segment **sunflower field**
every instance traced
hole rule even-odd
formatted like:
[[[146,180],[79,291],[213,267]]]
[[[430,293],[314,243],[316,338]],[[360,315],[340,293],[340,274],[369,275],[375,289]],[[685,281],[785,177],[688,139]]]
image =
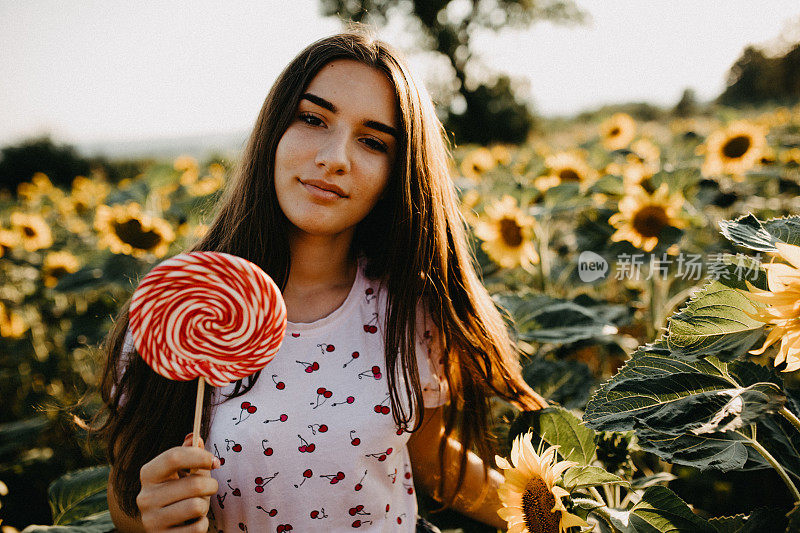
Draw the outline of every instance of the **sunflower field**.
[[[544,411],[521,413],[502,401],[494,403],[495,431],[502,454],[493,466],[506,474],[500,494],[509,532],[598,531],[800,531],[800,396],[795,372],[800,364],[800,108],[724,109],[688,118],[642,121],[622,112],[553,123],[523,145],[457,146],[453,174],[483,282],[504,313],[521,353],[524,379],[553,404]],[[101,172],[75,178],[69,191],[55,186],[41,173],[0,199],[0,399],[0,513],[4,527],[44,531],[44,523],[100,532],[112,528],[105,507],[105,459],[98,443],[88,437],[87,424],[99,407],[97,388],[102,367],[99,346],[119,305],[131,295],[139,278],[160,261],[185,249],[203,233],[232,166],[224,160],[199,161],[186,156],[151,165],[141,174],[112,185]],[[495,531],[452,512],[428,513],[434,504],[422,496],[419,512],[446,531]]]

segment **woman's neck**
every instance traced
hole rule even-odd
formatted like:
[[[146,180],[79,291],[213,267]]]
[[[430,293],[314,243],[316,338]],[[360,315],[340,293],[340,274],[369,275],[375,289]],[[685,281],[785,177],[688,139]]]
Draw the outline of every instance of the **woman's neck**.
[[[291,265],[289,275],[284,292],[284,296],[303,295],[316,291],[322,291],[352,286],[356,271],[357,263],[350,250],[351,238],[306,235],[301,238],[291,239]]]

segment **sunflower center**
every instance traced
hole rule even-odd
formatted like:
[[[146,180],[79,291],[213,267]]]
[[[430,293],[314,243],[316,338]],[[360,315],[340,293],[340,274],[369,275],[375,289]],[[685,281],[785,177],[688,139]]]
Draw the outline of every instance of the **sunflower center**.
[[[647,205],[637,211],[634,216],[632,221],[632,225],[635,231],[644,237],[657,237],[665,226],[669,225],[669,218],[666,212],[662,206],[654,205]]]
[[[22,226],[22,230],[25,236],[29,238],[35,237],[37,234],[36,230],[30,226]]]
[[[615,127],[609,131],[609,137],[614,137],[620,135],[621,131],[622,130],[618,127]]]
[[[554,495],[548,488],[544,480],[539,477],[534,477],[526,484],[522,499],[522,508],[524,516],[525,525],[530,533],[558,533],[560,524],[560,512],[551,512],[556,503]]]
[[[751,145],[751,141],[749,137],[744,135],[741,135],[730,138],[725,144],[722,149],[724,156],[730,159],[737,159],[743,156],[749,149]]]
[[[500,220],[499,225],[500,232],[504,242],[510,247],[517,247],[523,242],[522,229],[517,223],[515,219],[509,218],[504,218]]]
[[[48,273],[51,276],[56,278],[60,278],[69,273],[69,271],[65,268],[67,267],[61,266],[60,265],[51,268]]]
[[[568,168],[560,171],[559,176],[562,181],[580,181],[580,176],[574,169]]]
[[[144,231],[140,221],[136,219],[132,219],[122,222],[114,222],[113,227],[114,231],[121,241],[128,244],[134,248],[148,250],[155,247],[161,242],[162,238],[157,232],[150,230]]]

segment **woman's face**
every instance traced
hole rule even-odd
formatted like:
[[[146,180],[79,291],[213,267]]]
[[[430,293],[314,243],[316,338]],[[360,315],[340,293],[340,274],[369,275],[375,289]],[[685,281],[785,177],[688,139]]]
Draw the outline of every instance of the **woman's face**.
[[[353,60],[342,59],[329,62],[313,79],[302,96],[292,122],[279,141],[275,157],[275,190],[280,207],[292,225],[293,237],[299,234],[335,236],[345,234],[351,238],[356,225],[372,210],[386,188],[397,149],[399,127],[393,86],[383,72]]]

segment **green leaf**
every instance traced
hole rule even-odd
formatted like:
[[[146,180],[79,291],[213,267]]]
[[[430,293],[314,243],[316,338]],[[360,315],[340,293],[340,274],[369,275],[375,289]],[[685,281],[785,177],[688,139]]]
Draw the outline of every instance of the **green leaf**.
[[[764,323],[749,317],[746,313],[754,313],[762,304],[754,302],[737,289],[747,290],[745,279],[762,290],[767,288],[766,276],[754,259],[742,255],[736,256],[727,255],[717,265],[716,274],[720,278],[709,283],[699,292],[695,294],[687,305],[669,318],[668,332],[666,343],[677,357],[696,359],[712,355],[724,361],[742,358],[763,336]]]
[[[556,360],[534,357],[524,362],[522,373],[524,380],[535,390],[544,396],[547,400],[558,404],[570,409],[582,409],[588,400],[590,391],[596,380],[588,366],[584,362],[568,359]]]
[[[111,518],[109,511],[106,510],[77,521],[65,526],[44,526],[34,525],[26,527],[22,533],[106,533],[116,531],[115,526]]]
[[[668,488],[661,486],[654,486],[646,489],[640,501],[630,510],[629,523],[635,532],[674,532],[715,533],[715,529],[705,520],[693,513],[686,503]]]
[[[634,479],[630,482],[633,489],[642,489],[659,484],[668,482],[678,478],[670,472],[659,472],[655,474]]]
[[[576,489],[599,485],[612,485],[616,484],[620,485],[629,486],[629,482],[596,466],[584,465],[582,466],[576,466],[569,469],[565,472],[563,477],[565,488],[570,492]]]
[[[583,418],[588,427],[600,431],[626,431],[642,427],[675,435],[686,433],[700,434],[739,428],[757,420],[762,414],[777,411],[786,401],[781,382],[766,368],[747,361],[722,362],[712,357],[695,361],[689,361],[675,358],[662,340],[639,348],[618,374],[603,384],[589,401]]]
[[[721,233],[733,243],[758,251],[774,252],[778,251],[773,244],[777,242],[784,242],[789,244],[800,245],[800,216],[794,216],[771,219],[761,223],[752,213],[730,221],[720,221]]]
[[[787,521],[783,511],[775,509],[761,508],[755,510],[748,516],[741,514],[730,517],[721,517],[709,519],[709,522],[715,529],[719,533],[750,533],[773,532],[781,532],[786,530]],[[796,528],[788,531],[797,531]]]
[[[529,342],[568,344],[582,340],[600,337],[616,332],[616,327],[604,320],[600,311],[588,308],[571,301],[551,298],[545,295],[537,294],[520,295],[515,293],[501,293],[493,296],[496,302],[508,311],[513,319],[519,339]]]
[[[95,514],[107,509],[106,489],[109,472],[109,466],[96,466],[68,473],[54,481],[48,489],[48,498],[53,514],[53,524],[58,525],[67,525],[75,521]]]
[[[48,419],[44,416],[38,416],[22,420],[0,424],[0,459],[8,460],[16,453],[32,446],[34,442],[42,432],[49,424]]]
[[[567,461],[574,461],[581,465],[589,465],[594,458],[596,450],[594,441],[595,432],[581,423],[580,419],[563,408],[557,407],[552,407],[542,410],[539,420],[540,436],[551,445],[560,445],[559,452]]]
[[[722,362],[713,357],[692,361],[674,358],[663,340],[638,349],[618,374],[601,386],[589,402],[583,419],[591,429],[609,431],[636,430],[640,446],[666,460],[700,468],[743,469],[748,462],[760,468],[764,464],[747,444],[751,438],[748,427],[779,409],[786,401],[781,382],[771,369],[745,361]]]

